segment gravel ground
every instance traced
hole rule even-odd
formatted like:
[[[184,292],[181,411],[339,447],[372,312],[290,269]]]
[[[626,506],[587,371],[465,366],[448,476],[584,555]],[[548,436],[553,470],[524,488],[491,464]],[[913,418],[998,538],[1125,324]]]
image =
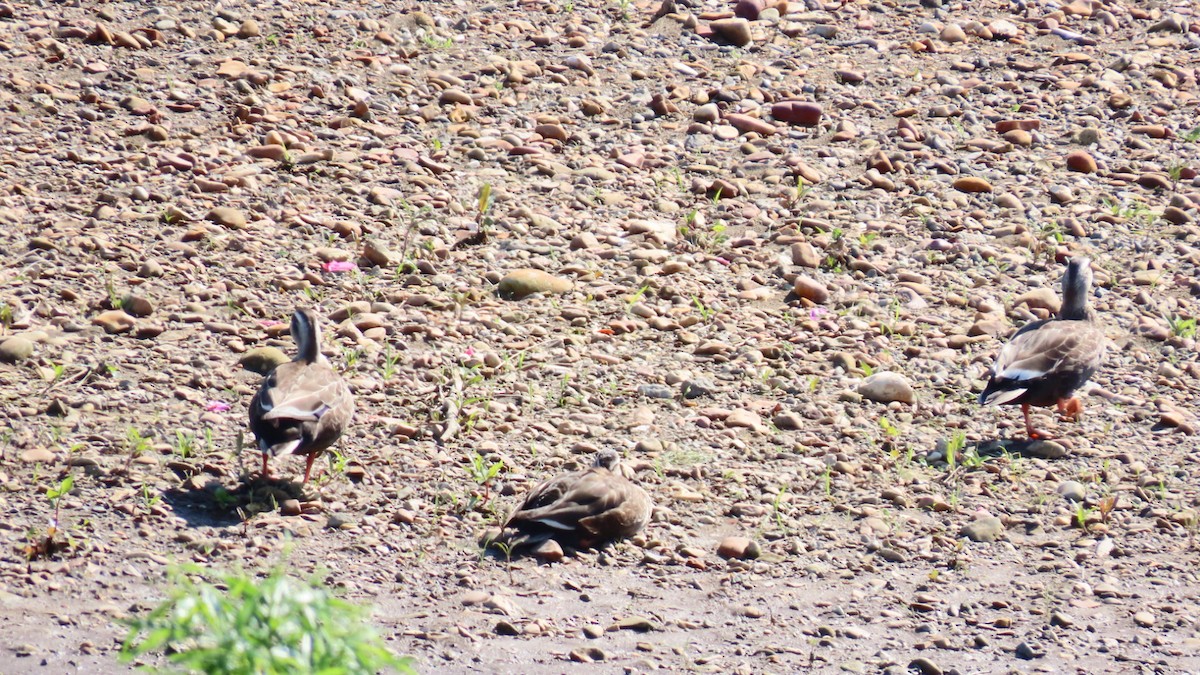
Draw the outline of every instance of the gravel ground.
[[[1200,14],[1193,2],[818,2],[569,0],[484,2],[246,2],[0,4],[0,248],[7,260],[0,272],[0,672],[119,672],[120,619],[153,606],[172,562],[223,569],[323,571],[349,598],[374,604],[384,635],[428,672],[960,672],[1184,673],[1200,671],[1196,414],[1200,241]],[[998,347],[1019,326],[1057,310],[1063,260],[1081,254],[1094,260],[1096,309],[1113,344],[1076,424],[1036,415],[1055,441],[1026,443],[1018,410],[980,408],[974,403]],[[603,446],[619,449],[657,505],[653,522],[635,539],[551,564],[481,554],[477,541],[538,480],[585,464]],[[296,306],[312,306],[325,320],[325,352],[357,393],[357,423],[303,489],[299,458],[276,458],[273,483],[260,480],[244,419],[264,361],[293,349],[286,322]],[[37,550],[55,513],[46,493],[70,473],[76,486],[60,503],[54,551]]]

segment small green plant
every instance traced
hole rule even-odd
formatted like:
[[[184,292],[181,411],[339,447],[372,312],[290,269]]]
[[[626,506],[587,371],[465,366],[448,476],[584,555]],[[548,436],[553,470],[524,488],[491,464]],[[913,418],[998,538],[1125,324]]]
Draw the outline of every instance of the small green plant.
[[[631,295],[626,297],[627,307],[627,312],[646,295],[649,289],[649,284],[644,284],[636,291]]]
[[[10,328],[14,320],[13,308],[7,303],[0,303],[0,324],[6,332]]]
[[[714,309],[705,305],[697,296],[692,295],[693,305],[697,310],[701,317],[702,321],[709,322],[716,313]]]
[[[807,184],[803,176],[797,175],[796,178],[796,186],[794,196],[793,206],[803,202],[809,195],[812,191],[812,187]]]
[[[55,540],[60,530],[60,522],[62,498],[71,492],[75,486],[73,476],[68,475],[57,486],[47,489],[46,497],[54,509],[54,515],[47,528],[44,536],[39,536],[36,529],[31,529],[27,535],[30,542],[24,549],[27,560],[31,561],[38,558],[51,556],[62,548],[70,548],[70,538],[66,544],[61,544]]]
[[[177,430],[172,446],[176,455],[183,459],[187,459],[195,453],[196,437],[194,433],[181,430]]]
[[[900,429],[884,416],[879,419],[879,424],[884,433],[888,436],[893,438],[900,435]]]
[[[1192,129],[1181,136],[1183,141],[1193,143],[1200,142],[1200,125]]]
[[[1076,504],[1076,508],[1072,518],[1073,523],[1078,527],[1086,531],[1088,530],[1088,521],[1094,509],[1085,506],[1082,502]]]
[[[469,464],[466,468],[469,475],[476,484],[485,489],[484,504],[490,500],[490,487],[492,482],[505,467],[502,459],[488,464],[487,458],[475,450],[468,456]]]
[[[384,357],[384,363],[382,368],[382,372],[385,382],[391,380],[395,374],[400,358],[400,354],[396,351],[389,344],[385,346]]]
[[[300,582],[277,569],[263,580],[244,574],[222,574],[215,584],[192,579],[212,574],[195,565],[172,572],[174,587],[165,601],[146,615],[128,621],[130,628],[119,655],[125,663],[152,653],[166,652],[168,661],[187,672],[201,672],[213,675],[307,673],[372,674],[386,668],[415,675],[411,657],[399,657],[389,651],[368,620],[369,610],[336,597],[316,578]]]
[[[571,372],[563,373],[563,376],[559,384],[559,391],[556,400],[556,405],[559,407],[566,407],[572,400],[570,396],[570,386]]]
[[[772,507],[776,524],[782,531],[787,531],[782,510],[782,506],[787,490],[787,485],[782,485],[774,498]]]
[[[1187,318],[1175,316],[1166,318],[1168,324],[1172,334],[1185,339],[1197,337],[1197,320],[1194,318]]]
[[[869,377],[875,372],[873,367],[865,361],[859,361],[859,368],[863,373],[864,377]]]
[[[152,491],[147,483],[143,483],[141,488],[143,505],[146,511],[148,512],[161,502],[163,496]]]
[[[217,487],[213,492],[213,499],[219,509],[227,510],[237,504],[238,500],[236,496],[223,487]]]
[[[144,437],[136,427],[131,426],[126,429],[126,442],[129,453],[127,459],[123,472],[127,473],[133,461],[152,448],[151,443],[147,437]]]
[[[860,235],[858,239],[861,246],[869,248],[874,241],[879,237],[879,234],[875,232],[867,232]]]
[[[363,349],[357,349],[343,348],[343,357],[346,371],[354,370],[364,354]]]
[[[959,431],[955,433],[946,445],[945,454],[945,460],[950,470],[954,470],[957,465],[959,455],[965,447],[966,437],[964,432]]]
[[[431,49],[442,51],[450,49],[454,43],[453,38],[447,37],[441,38],[428,34],[421,37],[421,42]]]

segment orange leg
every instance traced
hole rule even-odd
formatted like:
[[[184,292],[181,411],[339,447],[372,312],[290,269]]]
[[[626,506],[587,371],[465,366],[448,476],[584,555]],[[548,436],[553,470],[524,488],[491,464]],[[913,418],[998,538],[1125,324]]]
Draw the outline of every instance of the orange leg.
[[[313,464],[316,458],[316,453],[307,455],[306,464],[306,468],[302,485],[303,484],[306,484],[309,479]]]
[[[264,479],[269,478],[268,455],[264,452],[262,455],[262,475]]]
[[[1043,438],[1044,435],[1033,428],[1030,416],[1030,405],[1026,403],[1021,404],[1021,408],[1024,418],[1027,435],[1029,439],[1036,439]]]

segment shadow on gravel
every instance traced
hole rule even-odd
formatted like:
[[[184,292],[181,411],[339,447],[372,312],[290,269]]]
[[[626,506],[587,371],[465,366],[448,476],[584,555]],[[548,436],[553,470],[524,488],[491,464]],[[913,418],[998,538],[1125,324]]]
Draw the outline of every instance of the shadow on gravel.
[[[162,494],[163,501],[171,506],[175,514],[184,519],[190,527],[225,527],[238,524],[258,513],[277,511],[287,501],[305,501],[306,497],[302,485],[297,482],[279,479],[264,480],[260,478],[240,483],[232,491],[215,478],[211,478],[201,489],[189,489],[185,487],[171,488]]]
[[[1037,439],[1033,440],[1013,439],[1009,440],[995,439],[977,443],[971,446],[979,456],[995,457],[1006,453],[1030,458],[1051,459],[1057,459],[1067,456],[1070,452],[1070,448],[1063,443],[1053,440]]]

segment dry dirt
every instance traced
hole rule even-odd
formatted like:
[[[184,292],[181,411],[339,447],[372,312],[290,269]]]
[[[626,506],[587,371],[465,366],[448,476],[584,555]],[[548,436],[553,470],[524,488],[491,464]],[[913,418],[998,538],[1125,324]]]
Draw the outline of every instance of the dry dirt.
[[[280,563],[302,575],[321,569],[349,598],[374,604],[383,634],[429,673],[690,672],[1179,673],[1200,671],[1196,419],[1200,169],[1200,20],[1194,2],[862,0],[738,6],[756,20],[727,23],[732,3],[677,0],[673,13],[639,0],[74,3],[0,4],[0,321],[0,515],[0,672],[118,673],[119,620],[153,606],[173,562],[260,572]],[[1091,257],[1098,282],[1092,300],[1113,343],[1078,424],[1036,417],[1060,442],[1022,445],[1019,412],[976,406],[986,369],[1005,336],[1054,309],[1063,259]],[[277,483],[260,481],[244,432],[247,405],[260,377],[238,365],[267,345],[291,352],[285,321],[302,304],[326,316],[325,351],[358,395],[357,423],[303,492],[299,458],[276,459]],[[554,564],[482,555],[476,541],[535,481],[578,465],[603,446],[619,448],[657,503],[654,521],[637,539]],[[61,503],[54,552],[29,554],[55,515],[46,493],[70,473],[76,487]],[[864,379],[894,372],[913,401],[874,402]],[[716,549],[726,537],[750,538],[762,551],[756,560],[722,559]],[[544,291],[519,298],[498,292],[516,269]]]

